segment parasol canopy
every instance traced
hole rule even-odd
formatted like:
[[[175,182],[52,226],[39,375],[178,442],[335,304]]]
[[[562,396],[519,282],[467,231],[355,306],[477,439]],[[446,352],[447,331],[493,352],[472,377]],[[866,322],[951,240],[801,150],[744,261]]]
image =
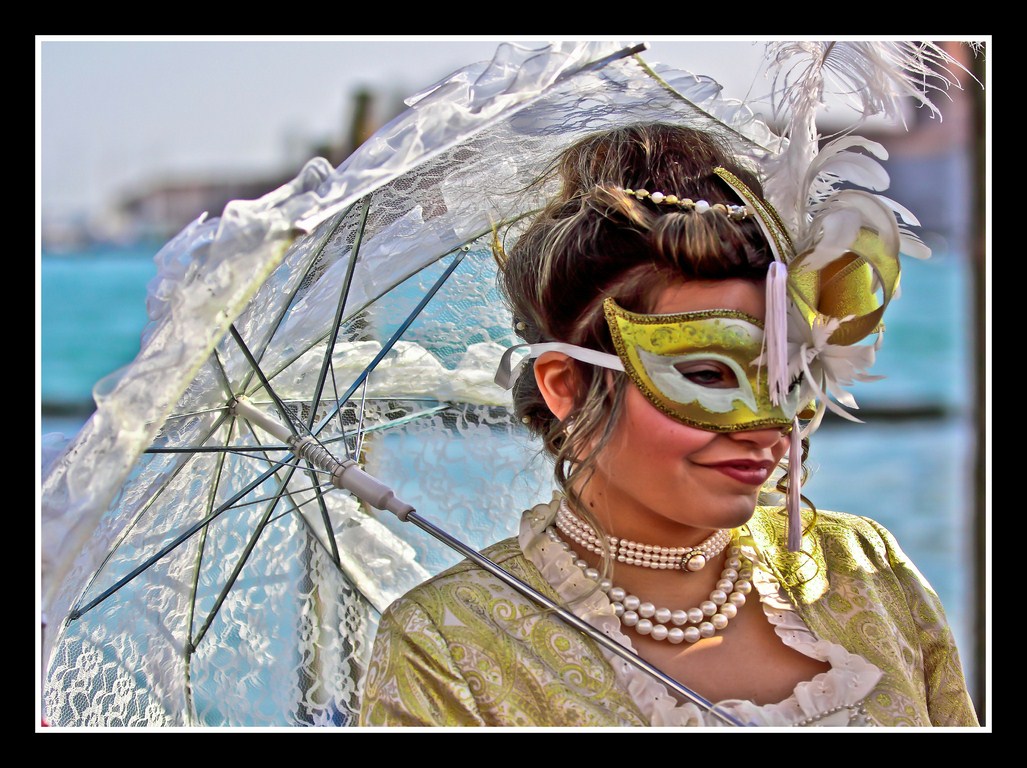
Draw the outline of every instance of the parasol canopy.
[[[660,119],[715,131],[738,153],[762,162],[788,144],[739,101],[724,98],[712,79],[648,64],[638,56],[643,45],[564,42],[536,50],[503,43],[491,60],[465,67],[406,101],[409,107],[336,168],[315,158],[289,183],[257,200],[231,202],[218,218],[199,217],[161,249],[147,301],[150,319],[136,360],[95,388],[96,412],[72,442],[45,460],[42,490],[42,571],[44,703],[55,725],[244,725],[353,724],[364,666],[381,610],[406,590],[461,558],[457,552],[415,530],[333,477],[312,453],[320,451],[373,477],[476,550],[514,533],[522,509],[552,491],[551,469],[511,414],[509,395],[492,380],[504,351],[515,342],[509,316],[496,291],[494,233],[516,238],[518,223],[540,207],[551,190],[530,185],[561,150],[589,132]]]

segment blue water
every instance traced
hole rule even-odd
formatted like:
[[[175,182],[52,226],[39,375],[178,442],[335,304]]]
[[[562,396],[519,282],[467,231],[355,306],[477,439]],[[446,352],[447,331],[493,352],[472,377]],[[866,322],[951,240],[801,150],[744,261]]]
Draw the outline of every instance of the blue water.
[[[140,335],[147,320],[145,301],[147,283],[157,273],[152,258],[160,245],[144,244],[100,249],[58,256],[44,253],[41,260],[41,317],[40,394],[43,407],[43,432],[56,431],[74,434],[92,409],[92,388],[99,379],[132,361],[138,351]],[[929,261],[904,260],[901,297],[888,309],[886,338],[873,372],[886,375],[884,381],[856,385],[853,390],[863,407],[885,404],[936,404],[963,411],[971,391],[968,310],[969,293],[967,268],[961,259],[938,253]],[[68,416],[53,415],[52,409],[80,411]]]
[[[92,409],[92,387],[98,380],[132,361],[139,351],[140,335],[147,320],[145,302],[147,283],[157,274],[153,258],[159,246],[142,244],[121,248],[98,248],[81,253],[53,256],[44,252],[41,261],[40,366],[40,398],[43,405],[44,431],[75,432]],[[51,419],[47,409],[79,410],[79,414]]]
[[[828,423],[813,437],[810,461],[815,470],[804,491],[819,508],[845,511],[872,517],[890,529],[939,594],[955,631],[971,682],[975,676],[970,641],[973,593],[969,563],[973,502],[970,478],[974,452],[974,436],[970,422],[971,380],[969,272],[963,260],[940,252],[927,262],[903,261],[902,295],[888,311],[886,339],[873,372],[887,376],[883,381],[855,387],[856,398],[864,408],[935,404],[944,410],[941,418],[897,422],[871,418],[863,425]],[[58,256],[44,253],[41,262],[41,371],[40,389],[42,434],[57,432],[74,435],[92,411],[91,390],[97,380],[130,362],[138,351],[140,334],[147,320],[145,307],[146,283],[156,274],[152,258],[159,246],[142,245]]]

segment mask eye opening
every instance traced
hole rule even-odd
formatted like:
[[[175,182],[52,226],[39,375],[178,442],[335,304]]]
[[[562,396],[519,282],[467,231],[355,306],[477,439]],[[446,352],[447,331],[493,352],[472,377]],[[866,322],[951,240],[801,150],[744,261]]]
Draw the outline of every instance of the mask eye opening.
[[[697,386],[709,389],[739,389],[738,372],[731,366],[719,360],[698,358],[675,364],[674,368],[681,376]],[[707,377],[707,382],[701,381],[703,377]]]

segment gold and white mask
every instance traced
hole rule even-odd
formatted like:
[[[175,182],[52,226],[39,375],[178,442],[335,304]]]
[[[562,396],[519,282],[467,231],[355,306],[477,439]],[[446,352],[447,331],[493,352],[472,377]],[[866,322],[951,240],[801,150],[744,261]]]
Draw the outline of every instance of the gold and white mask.
[[[509,350],[496,380],[504,387],[512,386],[509,355],[514,349],[527,347],[529,360],[549,351],[557,351],[584,362],[626,372],[651,404],[665,414],[687,425],[708,431],[727,432],[768,428],[791,428],[797,409],[800,388],[794,385],[779,405],[771,404],[765,366],[756,363],[762,352],[764,333],[760,319],[735,310],[716,309],[674,314],[641,314],[625,310],[609,297],[604,300],[604,311],[617,354],[613,355],[565,343],[553,342],[525,345]]]
[[[799,387],[793,386],[778,406],[770,402],[766,368],[756,364],[762,350],[764,332],[760,319],[734,310],[717,309],[675,314],[639,314],[623,309],[611,297],[604,300],[604,310],[618,357],[625,371],[650,402],[663,413],[685,424],[704,430],[719,432],[791,427],[799,401]]]

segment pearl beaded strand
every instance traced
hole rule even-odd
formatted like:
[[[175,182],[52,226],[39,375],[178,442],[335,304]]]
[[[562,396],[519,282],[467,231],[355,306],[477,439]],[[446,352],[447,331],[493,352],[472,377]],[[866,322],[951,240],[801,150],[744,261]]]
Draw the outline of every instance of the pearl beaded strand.
[[[731,547],[720,579],[707,599],[698,606],[685,610],[660,607],[629,593],[606,578],[600,578],[598,570],[592,567],[584,559],[575,559],[575,565],[607,595],[616,615],[624,626],[630,627],[637,633],[659,641],[666,640],[673,644],[697,642],[701,639],[711,637],[718,631],[724,630],[746,601],[746,597],[752,590],[752,575],[751,564],[737,547]],[[567,550],[573,558],[578,556],[562,538],[556,528],[551,526],[546,530],[549,538]]]
[[[607,536],[607,542],[617,561],[625,564],[658,569],[678,569],[694,572],[702,570],[708,562],[721,553],[730,541],[732,535],[729,530],[718,530],[704,541],[693,547],[663,547],[659,545],[644,544],[611,536]],[[599,554],[603,552],[601,540],[588,524],[578,518],[568,507],[566,500],[562,500],[555,521],[557,529],[571,541],[591,552]]]

